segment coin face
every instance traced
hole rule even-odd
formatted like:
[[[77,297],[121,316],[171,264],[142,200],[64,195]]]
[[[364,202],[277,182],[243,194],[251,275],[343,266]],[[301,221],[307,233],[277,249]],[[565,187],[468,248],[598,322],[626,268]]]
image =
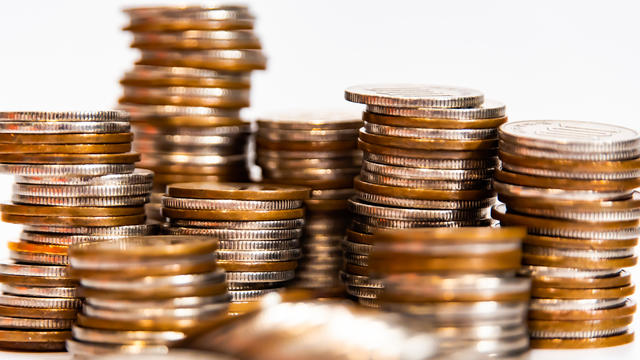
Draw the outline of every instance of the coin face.
[[[372,84],[370,85],[362,85],[350,87],[345,90],[345,99],[352,102],[362,103],[370,105],[377,105],[409,108],[422,107],[449,108],[456,108],[475,107],[481,105],[484,101],[484,95],[479,91],[467,88],[432,85],[406,84]]]

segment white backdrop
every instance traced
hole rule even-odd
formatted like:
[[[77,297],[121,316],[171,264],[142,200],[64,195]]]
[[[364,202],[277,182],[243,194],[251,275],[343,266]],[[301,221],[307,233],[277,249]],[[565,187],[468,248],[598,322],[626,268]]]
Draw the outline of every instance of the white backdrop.
[[[349,85],[374,82],[414,82],[469,86],[484,91],[488,97],[506,102],[510,119],[573,119],[606,122],[640,129],[638,109],[640,85],[639,3],[634,1],[538,1],[534,2],[502,1],[380,1],[364,0],[338,1],[248,0],[258,18],[257,29],[269,58],[268,71],[255,74],[252,113],[297,108],[311,109],[353,107],[343,100],[343,89]],[[130,37],[119,29],[127,22],[120,10],[125,6],[158,3],[154,1],[131,1],[36,0],[3,2],[0,7],[0,110],[102,109],[112,107],[120,93],[118,79],[137,57],[136,52],[128,48]],[[534,352],[535,359],[639,358],[638,344],[609,350]],[[0,181],[0,193],[5,200],[10,195],[10,180],[4,176]],[[16,228],[0,224],[3,234],[17,235]],[[6,256],[3,246],[0,255]]]

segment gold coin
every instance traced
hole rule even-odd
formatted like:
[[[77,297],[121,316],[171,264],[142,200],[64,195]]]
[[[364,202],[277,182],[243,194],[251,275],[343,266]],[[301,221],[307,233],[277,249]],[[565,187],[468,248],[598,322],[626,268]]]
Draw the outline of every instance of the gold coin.
[[[15,342],[19,343],[26,342],[33,342],[37,343],[48,342],[62,342],[71,338],[71,331],[50,331],[10,330],[4,330],[0,329],[0,342]]]
[[[156,288],[120,291],[112,290],[108,290],[97,288],[88,288],[81,285],[78,289],[78,295],[82,297],[86,297],[104,299],[129,300],[162,299],[181,297],[189,297],[212,296],[222,295],[227,293],[227,286],[224,281],[219,283],[200,284],[192,286],[173,286],[161,288]]]
[[[364,192],[391,197],[412,199],[427,200],[479,200],[493,197],[496,194],[489,190],[436,190],[417,188],[407,188],[374,184],[361,181],[359,176],[353,180],[355,189]]]
[[[266,70],[266,60],[262,58],[237,60],[235,59],[215,58],[197,55],[193,56],[188,56],[183,54],[180,58],[169,58],[165,56],[154,58],[143,58],[134,63],[137,65],[173,66],[184,67],[190,67],[223,71],[241,71]],[[221,50],[224,51],[235,51],[233,50]],[[248,51],[259,51],[257,50],[245,50]]]
[[[631,285],[631,275],[623,270],[619,275],[604,277],[580,278],[575,278],[569,279],[561,277],[543,276],[532,276],[532,287],[553,288],[569,288],[582,289],[605,288],[621,287]]]
[[[318,199],[309,199],[305,200],[305,204],[308,211],[334,211],[345,210],[348,208],[348,204],[347,200],[340,200]]]
[[[68,246],[53,245],[32,243],[21,241],[19,242],[8,242],[8,248],[15,251],[36,253],[58,255],[67,255]]]
[[[0,305],[0,316],[43,319],[75,319],[78,311],[75,309],[66,309],[44,308],[23,307],[15,306],[10,306]]]
[[[129,164],[134,163],[140,160],[140,154],[136,153],[123,153],[121,154],[0,154],[0,163],[40,164]]]
[[[69,286],[74,286],[78,283],[77,279],[69,278],[50,277],[30,276],[0,274],[0,282],[6,284],[17,286],[41,286],[46,287]]]
[[[301,151],[332,151],[356,149],[358,144],[355,140],[341,141],[271,141],[257,136],[256,141],[257,147],[270,150]]]
[[[392,147],[382,146],[366,142],[361,139],[358,139],[358,148],[362,150],[370,153],[401,157],[407,157],[425,159],[440,159],[463,160],[483,160],[494,157],[498,153],[494,150],[457,151],[455,150],[433,150],[407,149]]]
[[[518,185],[541,188],[550,188],[572,190],[607,191],[630,191],[640,186],[640,178],[621,180],[582,180],[559,178],[555,178],[527,175],[519,174],[497,169],[494,174],[495,179],[501,182]]]
[[[634,266],[637,262],[637,256],[631,256],[619,258],[597,259],[592,259],[576,257],[565,257],[557,256],[537,255],[529,254],[525,252],[522,257],[523,264],[532,265],[558,267],[564,267],[593,270],[606,269],[614,269]]]
[[[133,139],[133,133],[88,134],[22,134],[10,133],[8,134],[0,134],[0,143],[7,144],[114,144],[131,142]]]
[[[622,306],[611,308],[592,310],[529,310],[528,315],[529,320],[560,320],[564,321],[589,320],[604,320],[632,316],[635,312],[636,308],[636,304],[632,299],[627,299],[626,303]]]
[[[581,239],[558,237],[534,235],[527,235],[522,242],[525,244],[555,248],[572,249],[588,249],[597,250],[620,249],[631,248],[636,246],[638,242],[638,239],[607,240],[591,239]]]
[[[280,271],[284,271],[293,270],[297,267],[298,263],[297,261],[291,261],[269,262],[242,262],[234,261],[218,260],[218,265],[226,271],[229,272],[241,271],[250,272],[259,272]]]
[[[110,320],[92,317],[79,313],[77,317],[77,324],[84,327],[108,330],[131,331],[180,331],[187,332],[191,331],[198,332],[204,329],[217,325],[221,320],[225,318],[223,314],[217,314],[209,318],[186,318],[178,319],[174,318],[160,319],[130,320],[131,321],[117,320]]]
[[[488,150],[497,148],[498,140],[446,140],[438,139],[416,138],[400,137],[370,134],[361,130],[359,134],[360,139],[365,142],[384,146],[408,149],[427,150]]]
[[[528,156],[521,156],[508,153],[501,150],[498,155],[503,162],[520,166],[532,168],[553,170],[564,169],[569,169],[576,172],[597,172],[601,173],[612,172],[621,172],[640,169],[640,159],[627,160],[621,161],[596,161],[574,160],[539,158]]]
[[[564,299],[604,299],[621,298],[629,296],[633,294],[636,286],[630,285],[613,288],[591,289],[575,289],[557,288],[549,287],[545,288],[541,287],[533,287],[531,290],[531,296],[537,298]]]
[[[64,216],[83,217],[112,216],[139,215],[144,213],[144,207],[74,207],[52,206],[26,205],[4,204],[0,204],[0,212],[13,215],[44,216]]]
[[[580,338],[565,338],[543,339],[538,339],[534,338],[530,340],[530,347],[536,349],[578,349],[597,348],[617,346],[625,344],[632,343],[634,339],[634,332],[626,332],[622,334],[602,337]]]
[[[460,228],[430,228],[396,229],[382,230],[376,233],[375,243],[428,243],[430,244],[443,242],[447,244],[460,243],[468,244],[475,243],[491,243],[495,242],[500,243],[507,241],[519,242],[526,234],[526,229],[522,227],[503,227],[499,228],[483,227],[464,227]]]
[[[257,221],[278,220],[300,218],[304,217],[304,208],[281,210],[253,210],[249,212],[245,210],[189,210],[169,208],[164,207],[162,210],[162,216],[174,219],[209,220],[244,221]]]
[[[370,123],[393,126],[421,128],[444,129],[473,129],[496,128],[507,121],[507,117],[472,120],[446,119],[437,119],[413,117],[395,116],[377,114],[366,111],[363,114],[363,120]]]
[[[596,331],[603,331],[617,329],[624,327],[631,324],[633,320],[633,316],[623,316],[623,317],[599,319],[595,320],[528,320],[528,327],[530,331],[560,331],[573,332]]]
[[[177,256],[198,255],[212,253],[217,249],[217,240],[209,237],[199,236],[163,235],[156,235],[154,236],[139,236],[129,237],[125,239],[79,244],[71,247],[69,254],[72,257],[82,257],[95,256],[96,258],[105,257],[113,257],[117,258],[121,256],[150,258],[154,257]]]
[[[168,186],[167,190],[168,196],[175,197],[209,199],[257,200],[304,200],[309,198],[310,194],[310,189],[306,187],[283,185],[266,184],[244,183],[230,183],[218,184],[196,183],[182,183]]]
[[[433,256],[418,254],[413,254],[387,253],[383,255],[373,252],[369,258],[369,266],[374,272],[382,274],[441,271],[446,272],[489,272],[493,271],[516,270],[520,268],[521,250],[497,252],[486,255],[462,256]]]
[[[346,232],[348,240],[354,242],[364,244],[373,245],[374,241],[377,238],[373,235],[369,234],[365,234],[354,231],[350,229],[347,229]]]
[[[127,143],[101,144],[16,144],[0,143],[0,153],[9,154],[95,154],[118,153],[124,153],[131,150],[131,142]]]
[[[16,224],[31,225],[56,225],[60,226],[64,225],[83,226],[93,226],[97,227],[106,226],[113,226],[132,225],[143,224],[146,218],[144,214],[138,215],[122,216],[86,217],[49,216],[38,216],[14,215],[3,213],[1,215],[2,221]]]

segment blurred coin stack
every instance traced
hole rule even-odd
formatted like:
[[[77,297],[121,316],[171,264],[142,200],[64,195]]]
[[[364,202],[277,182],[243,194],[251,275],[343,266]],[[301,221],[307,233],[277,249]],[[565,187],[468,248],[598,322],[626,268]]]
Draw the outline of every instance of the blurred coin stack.
[[[69,245],[149,233],[154,228],[145,224],[144,205],[149,198],[153,173],[147,170],[134,170],[134,163],[140,155],[130,152],[132,136],[127,113],[115,111],[81,113],[71,112],[0,112],[0,171],[16,176],[11,204],[0,204],[3,221],[24,225],[19,241],[9,242],[10,260],[0,265],[0,279],[3,293],[0,297],[0,328],[0,347],[30,350],[64,350],[64,340],[70,336],[69,330],[81,302],[76,291],[76,282],[66,269]]]
[[[462,348],[476,349],[477,354],[471,358],[519,358],[529,350],[529,339],[526,320],[530,293],[530,278],[517,276],[521,258],[521,242],[526,233],[525,228],[503,228],[479,227],[457,229],[447,228],[384,230],[376,234],[369,262],[372,277],[383,282],[384,288],[377,301],[384,309],[405,314],[413,318],[423,319],[426,327],[435,327],[441,348],[453,351]]]
[[[120,100],[121,107],[131,113],[135,137],[134,148],[143,154],[140,167],[153,170],[156,174],[153,201],[148,214],[159,220],[160,198],[167,184],[181,182],[203,182],[248,181],[247,158],[247,143],[251,131],[250,124],[240,118],[240,109],[249,106],[251,71],[265,68],[266,62],[260,43],[253,30],[254,18],[245,6],[223,6],[215,7],[135,7],[125,10],[131,21],[125,30],[132,32],[134,40],[131,47],[141,50],[141,57],[121,81],[124,93]]]
[[[532,348],[586,348],[612,346],[628,343],[634,339],[630,326],[636,305],[629,297],[634,291],[629,274],[622,269],[636,264],[637,260],[634,251],[640,232],[640,199],[634,191],[640,184],[640,135],[635,131],[606,124],[572,121],[520,121],[503,125],[500,129],[500,157],[503,168],[496,172],[494,186],[504,204],[494,207],[492,214],[501,224],[526,226],[528,231],[523,248],[523,271],[532,277],[532,298],[529,314],[529,326]]]
[[[85,303],[72,330],[73,340],[67,340],[67,349],[78,359],[91,359],[97,355],[116,353],[143,354],[166,352],[166,348],[173,345],[199,329],[216,323],[226,316],[229,302],[224,271],[217,267],[215,253],[217,240],[206,237],[184,236],[146,236],[103,242],[75,245],[70,250],[69,257],[72,273],[80,279],[79,294],[85,298]]]
[[[301,256],[300,239],[304,222],[304,214],[303,201],[309,197],[309,189],[305,187],[234,183],[180,183],[167,186],[167,194],[162,201],[162,213],[169,221],[166,231],[170,234],[206,236],[216,237],[219,241],[217,256],[219,266],[225,269],[232,303],[230,311],[233,315],[242,312],[243,307],[257,300],[264,294],[281,289],[294,278],[298,260]]]
[[[344,94],[348,101],[366,104],[367,108],[363,115],[364,127],[360,130],[358,144],[363,151],[363,161],[360,176],[354,180],[356,195],[350,202],[353,219],[345,244],[345,272],[343,276],[348,292],[370,306],[380,291],[381,284],[367,280],[367,260],[371,245],[369,235],[379,229],[400,228],[490,226],[489,208],[496,201],[490,186],[490,180],[497,163],[497,127],[507,121],[504,104],[494,101],[484,101],[483,94],[475,90],[451,87],[419,85],[388,84],[349,87]]]
[[[312,190],[310,198],[305,201],[306,209],[305,231],[302,241],[303,257],[297,270],[296,287],[315,289],[331,294],[341,292],[339,273],[342,263],[341,243],[345,235],[350,216],[347,210],[347,199],[353,196],[353,177],[359,172],[362,160],[361,151],[357,150],[358,129],[363,125],[356,114],[316,111],[312,113],[295,113],[258,119],[257,147],[257,164],[262,168],[263,182],[309,186]]]

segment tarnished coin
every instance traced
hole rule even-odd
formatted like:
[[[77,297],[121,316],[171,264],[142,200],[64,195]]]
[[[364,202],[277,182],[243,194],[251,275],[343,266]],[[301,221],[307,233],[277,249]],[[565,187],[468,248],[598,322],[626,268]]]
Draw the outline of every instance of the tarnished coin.
[[[438,108],[460,108],[475,107],[481,105],[484,101],[484,95],[479,91],[467,88],[432,85],[406,84],[373,84],[369,85],[362,85],[350,87],[345,90],[345,99],[348,101],[372,105],[376,105],[407,108],[431,107]]]

